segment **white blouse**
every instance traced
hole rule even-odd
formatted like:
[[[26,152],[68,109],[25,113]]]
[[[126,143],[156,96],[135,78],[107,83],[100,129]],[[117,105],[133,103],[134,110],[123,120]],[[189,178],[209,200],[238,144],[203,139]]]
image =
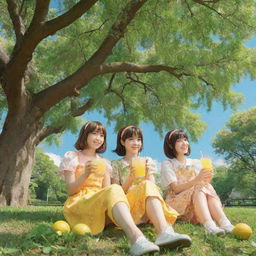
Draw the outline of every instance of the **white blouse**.
[[[177,177],[176,172],[181,169],[188,169],[186,170],[193,169],[194,171],[197,176],[202,168],[202,167],[201,163],[199,159],[194,159],[186,158],[186,159],[185,163],[181,163],[175,158],[167,160],[166,160],[161,163],[161,184],[165,190],[166,189],[167,189],[170,184],[173,183],[177,182]]]

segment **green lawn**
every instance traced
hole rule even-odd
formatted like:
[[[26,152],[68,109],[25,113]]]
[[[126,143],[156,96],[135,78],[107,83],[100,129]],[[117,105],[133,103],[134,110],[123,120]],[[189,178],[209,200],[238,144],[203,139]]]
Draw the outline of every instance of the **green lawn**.
[[[109,255],[113,256],[128,255],[129,246],[123,232],[113,227],[109,227],[101,234],[97,236],[92,236],[88,235],[80,237],[76,236],[71,233],[62,236],[58,236],[51,228],[51,224],[57,220],[63,219],[62,207],[38,207],[15,208],[11,207],[4,207],[0,208],[0,255],[71,255],[87,256],[98,255]],[[256,227],[256,208],[226,208],[225,211],[233,223],[243,222],[251,226],[254,232],[250,239],[246,241],[241,241],[237,239],[232,235],[227,235],[223,238],[212,236],[206,236],[202,227],[198,225],[194,225],[178,222],[174,225],[175,231],[188,234],[192,237],[193,242],[191,247],[181,250],[166,251],[162,249],[160,253],[156,253],[153,255],[181,255],[210,256],[219,255],[228,256],[247,255],[256,256],[256,237],[255,233]],[[140,227],[144,233],[150,240],[154,241],[155,237],[155,232],[150,224]]]

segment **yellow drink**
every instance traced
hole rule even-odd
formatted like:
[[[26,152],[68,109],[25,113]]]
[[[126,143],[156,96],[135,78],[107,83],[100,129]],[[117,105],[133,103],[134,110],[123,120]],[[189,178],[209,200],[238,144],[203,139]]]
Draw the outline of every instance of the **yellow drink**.
[[[93,159],[93,163],[96,167],[97,171],[96,169],[96,173],[103,174],[105,172],[106,168],[106,160],[102,159]]]
[[[142,157],[136,157],[132,159],[132,166],[135,170],[135,176],[138,177],[144,177],[146,173],[146,159]]]
[[[210,158],[203,157],[200,159],[203,169],[205,169],[209,171],[212,171],[213,169],[213,167],[212,162]]]

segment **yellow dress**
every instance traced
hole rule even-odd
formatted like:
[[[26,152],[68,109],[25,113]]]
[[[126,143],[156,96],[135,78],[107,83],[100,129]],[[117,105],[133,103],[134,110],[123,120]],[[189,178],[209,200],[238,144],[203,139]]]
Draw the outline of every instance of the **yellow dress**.
[[[115,221],[112,215],[112,210],[115,205],[119,202],[125,202],[129,206],[125,195],[122,188],[116,184],[106,187],[102,188],[102,184],[104,177],[98,177],[92,172],[84,182],[82,188],[78,193],[71,196],[67,199],[64,205],[64,215],[71,228],[75,225],[79,223],[83,223],[87,225],[90,229],[92,234],[97,234],[103,231],[105,225],[106,211],[111,220],[115,223]],[[79,160],[76,160],[77,156],[76,152],[70,152],[72,151],[66,153],[63,160],[61,165],[60,172],[66,170],[75,172],[75,177],[78,178],[82,174],[84,170],[84,166],[79,164]],[[71,162],[67,163],[69,158]]]
[[[150,197],[158,198],[161,203],[162,207],[166,220],[169,224],[173,224],[179,214],[175,210],[165,203],[162,197],[156,184],[148,180],[136,180],[129,189],[126,195],[130,206],[130,211],[135,223],[138,224],[144,223],[148,221],[148,219],[146,216],[146,198]],[[124,159],[120,159],[112,162],[113,169],[111,177],[112,182],[117,184],[122,185],[128,176],[130,171],[129,169],[129,165]],[[148,158],[148,160],[152,169],[149,169],[149,172],[153,172],[153,169],[156,169],[151,158]]]

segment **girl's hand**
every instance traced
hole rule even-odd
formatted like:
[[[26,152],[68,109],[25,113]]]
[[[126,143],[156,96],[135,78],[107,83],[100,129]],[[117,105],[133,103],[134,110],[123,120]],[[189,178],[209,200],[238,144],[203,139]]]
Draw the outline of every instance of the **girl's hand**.
[[[93,163],[93,161],[87,161],[85,165],[85,171],[88,175],[92,173],[93,173],[99,177],[101,177],[105,175],[105,172],[99,173],[101,172],[98,172],[96,164]]]
[[[205,182],[210,182],[210,180],[211,180],[213,176],[213,172],[206,169],[202,169],[198,175],[196,176],[195,180],[197,184]]]
[[[128,180],[132,183],[135,179],[136,178],[135,175],[135,168],[131,165],[129,166],[130,172],[128,178]]]

